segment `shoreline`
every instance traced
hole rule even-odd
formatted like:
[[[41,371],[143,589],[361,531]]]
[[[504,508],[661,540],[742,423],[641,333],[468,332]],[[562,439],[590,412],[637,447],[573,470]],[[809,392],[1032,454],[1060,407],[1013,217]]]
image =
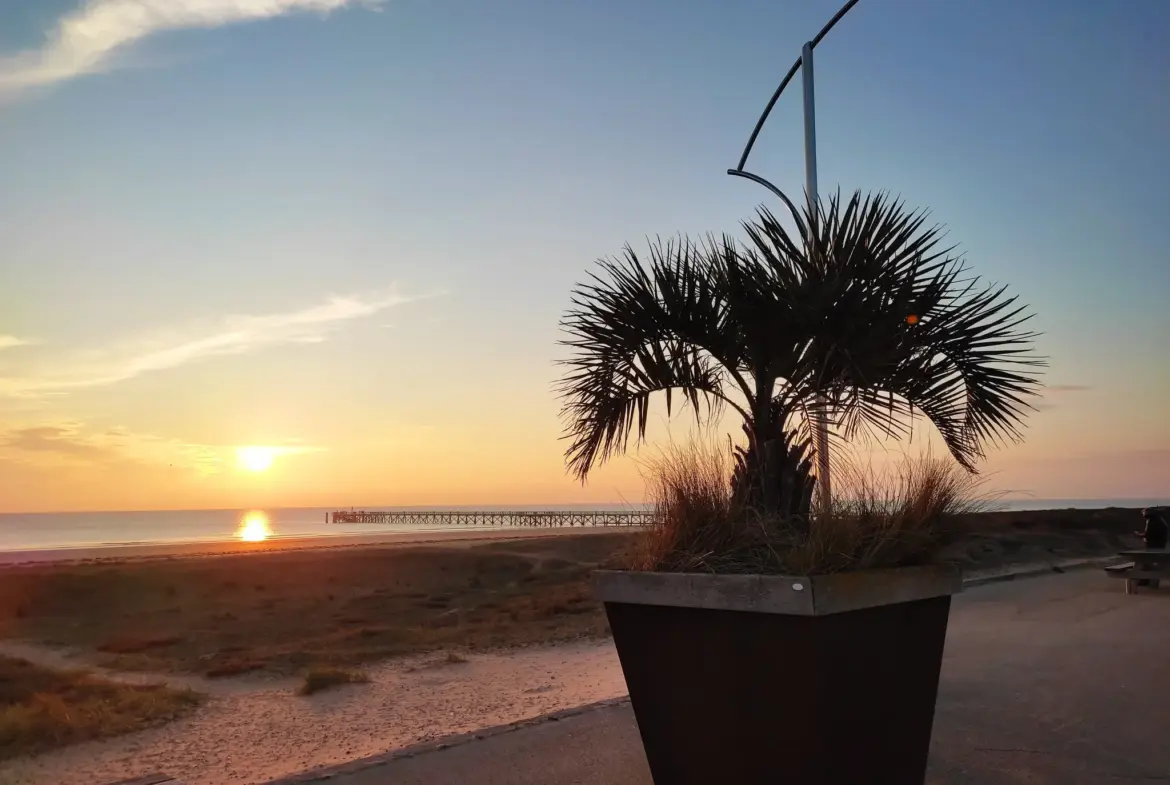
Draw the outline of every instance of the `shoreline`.
[[[256,553],[278,553],[304,550],[437,544],[442,545],[487,541],[627,531],[637,531],[641,526],[608,526],[540,527],[511,526],[504,528],[470,527],[385,531],[276,535],[259,542],[245,541],[231,535],[209,540],[156,542],[120,542],[68,545],[0,551],[0,570],[30,566],[57,564],[64,565],[157,559],[195,558]],[[1141,524],[1137,515],[1142,508],[1109,506],[1097,508],[1058,507],[1026,510],[992,509],[977,515],[985,521],[1017,521],[1030,528],[1032,523],[1042,526],[1063,518],[1070,525],[1069,532],[1122,516],[1132,515],[1135,523],[1119,527],[1116,533],[1127,536]],[[1116,521],[1110,520],[1104,527],[1109,530]]]
[[[432,530],[384,533],[287,536],[252,543],[234,538],[214,541],[94,545],[5,551],[0,553],[0,569],[57,564],[65,565],[112,561],[133,561],[149,559],[195,558],[244,554],[281,553],[292,551],[363,547],[370,546],[474,543],[484,541],[612,533],[637,527],[603,527],[535,528]]]

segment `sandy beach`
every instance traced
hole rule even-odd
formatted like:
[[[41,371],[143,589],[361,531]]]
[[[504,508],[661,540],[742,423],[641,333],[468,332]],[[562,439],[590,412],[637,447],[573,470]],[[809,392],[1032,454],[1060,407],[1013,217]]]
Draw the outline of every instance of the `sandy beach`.
[[[117,676],[138,681],[159,681],[194,688],[210,696],[205,705],[192,717],[121,738],[81,744],[41,756],[0,763],[0,783],[7,785],[90,785],[162,771],[191,785],[259,783],[319,766],[335,764],[459,732],[466,732],[625,694],[624,679],[611,642],[601,641],[530,649],[506,654],[469,655],[467,663],[449,664],[439,658],[413,657],[367,669],[372,682],[305,697],[295,694],[296,680],[243,678],[226,681],[139,674]],[[79,666],[82,660],[39,647],[0,642],[0,654],[33,658],[46,664]]]

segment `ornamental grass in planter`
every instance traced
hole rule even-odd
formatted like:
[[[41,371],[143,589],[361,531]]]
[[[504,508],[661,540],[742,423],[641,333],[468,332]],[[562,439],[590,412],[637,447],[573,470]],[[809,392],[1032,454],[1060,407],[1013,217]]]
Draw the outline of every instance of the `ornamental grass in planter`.
[[[728,480],[732,465],[726,451],[700,439],[681,446],[671,445],[639,463],[657,522],[639,535],[629,549],[618,556],[614,565],[626,570],[683,573],[782,575],[813,575],[936,564],[935,555],[965,532],[970,516],[995,509],[995,498],[984,492],[982,479],[965,471],[952,460],[931,456],[905,457],[881,472],[855,459],[835,460],[834,502],[829,509],[813,513],[812,526],[778,516],[769,518],[738,500]]]
[[[1038,384],[1027,315],[1000,287],[982,287],[940,242],[941,230],[887,198],[854,196],[800,212],[787,200],[794,233],[764,208],[745,226],[748,240],[656,241],[646,262],[629,248],[576,290],[564,327],[571,353],[562,385],[570,467],[583,481],[595,465],[625,450],[631,435],[644,439],[651,400],[660,396],[668,414],[681,399],[702,423],[733,409],[742,419],[744,438],[727,456],[699,448],[667,454],[650,472],[661,518],[631,556],[630,568],[596,574],[655,785],[790,783],[794,785],[919,784],[923,783],[951,597],[962,586],[957,573],[931,563],[957,515],[969,508],[974,471],[987,443],[1013,441]],[[855,469],[817,478],[812,432],[817,417],[829,423],[836,444],[876,431],[887,437],[903,436],[917,419],[931,423],[949,450],[950,459],[907,464],[892,485],[871,482]]]

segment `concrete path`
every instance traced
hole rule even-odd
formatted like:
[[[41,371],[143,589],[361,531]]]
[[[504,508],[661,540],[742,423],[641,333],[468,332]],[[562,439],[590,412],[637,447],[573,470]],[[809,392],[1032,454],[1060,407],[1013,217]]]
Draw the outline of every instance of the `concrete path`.
[[[948,635],[928,778],[929,785],[1108,785],[1112,783],[1170,783],[1170,590],[1126,596],[1121,582],[1107,579],[1098,569],[971,588],[956,599]],[[452,741],[443,749],[432,748],[352,765],[325,778],[320,775],[297,778],[297,782],[325,782],[341,785],[652,785],[631,709],[624,702],[511,729],[498,729]]]

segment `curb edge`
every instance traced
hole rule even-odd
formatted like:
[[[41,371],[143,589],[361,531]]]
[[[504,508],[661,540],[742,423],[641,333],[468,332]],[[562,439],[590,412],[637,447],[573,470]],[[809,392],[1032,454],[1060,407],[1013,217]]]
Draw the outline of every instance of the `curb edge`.
[[[376,755],[362,758],[346,763],[320,767],[284,778],[268,781],[262,785],[304,785],[328,782],[340,776],[362,772],[385,765],[398,760],[435,752],[505,734],[526,728],[628,703],[629,696],[621,696],[556,711],[526,719],[443,737],[435,741],[423,742]]]

